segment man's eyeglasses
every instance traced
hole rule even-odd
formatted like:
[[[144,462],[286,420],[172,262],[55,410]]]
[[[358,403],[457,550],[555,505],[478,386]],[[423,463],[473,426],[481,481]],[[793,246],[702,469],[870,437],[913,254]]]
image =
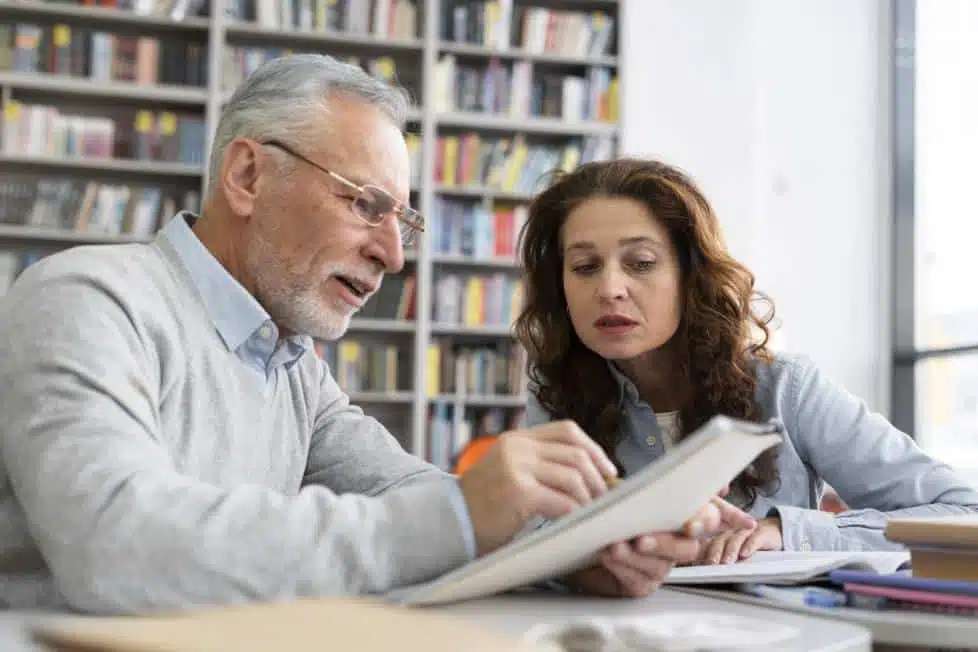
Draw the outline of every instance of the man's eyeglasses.
[[[372,227],[379,226],[390,213],[397,219],[403,245],[414,244],[418,233],[424,231],[424,219],[418,212],[399,201],[382,188],[370,184],[361,186],[326,168],[298,153],[288,146],[276,140],[270,140],[259,143],[278,148],[320,170],[339,182],[356,191],[355,195],[350,198],[352,211],[358,217]]]

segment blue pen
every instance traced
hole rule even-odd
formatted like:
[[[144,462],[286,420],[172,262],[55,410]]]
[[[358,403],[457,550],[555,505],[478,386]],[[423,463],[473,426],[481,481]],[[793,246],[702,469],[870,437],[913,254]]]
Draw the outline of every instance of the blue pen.
[[[765,598],[778,603],[800,606],[827,607],[836,607],[845,606],[846,602],[845,592],[817,587],[799,587],[775,586],[760,584],[747,583],[738,585],[742,592],[752,595]]]

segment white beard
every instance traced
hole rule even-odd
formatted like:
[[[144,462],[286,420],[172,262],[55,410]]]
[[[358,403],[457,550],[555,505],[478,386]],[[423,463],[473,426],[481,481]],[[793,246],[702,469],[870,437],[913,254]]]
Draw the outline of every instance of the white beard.
[[[255,283],[257,299],[277,324],[297,334],[308,335],[321,340],[335,340],[341,337],[349,327],[350,320],[357,310],[341,299],[326,300],[321,292],[324,284],[331,276],[338,275],[359,278],[372,278],[374,273],[340,263],[332,263],[315,270],[315,275],[295,275],[275,252],[269,242],[259,235],[252,240],[245,256],[245,264]]]

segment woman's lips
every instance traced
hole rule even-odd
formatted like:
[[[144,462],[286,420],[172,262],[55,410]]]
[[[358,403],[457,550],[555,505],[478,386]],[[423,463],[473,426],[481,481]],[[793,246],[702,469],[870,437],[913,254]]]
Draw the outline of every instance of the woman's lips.
[[[635,328],[639,324],[636,321],[623,315],[605,315],[594,321],[594,327],[603,333],[613,335],[626,333]]]

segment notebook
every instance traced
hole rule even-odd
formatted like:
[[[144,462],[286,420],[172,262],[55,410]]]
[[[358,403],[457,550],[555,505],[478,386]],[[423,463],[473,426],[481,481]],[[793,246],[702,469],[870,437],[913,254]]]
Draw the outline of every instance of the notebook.
[[[387,595],[390,600],[412,605],[438,604],[489,595],[566,574],[594,563],[597,553],[607,545],[649,532],[677,530],[722,488],[765,450],[781,442],[779,424],[758,424],[717,416],[641,471],[625,479],[599,499],[432,582],[395,591]]]
[[[926,544],[942,546],[978,547],[978,514],[964,514],[942,517],[889,519],[884,533],[888,539],[907,544]]]
[[[830,580],[836,584],[854,583],[870,585],[886,586],[914,590],[959,594],[978,597],[978,582],[947,580],[941,580],[915,577],[906,573],[884,574],[878,574],[871,572],[866,572],[839,570],[830,573]]]
[[[941,579],[978,581],[978,514],[962,514],[940,517],[892,519],[888,522],[885,532],[886,538],[906,544],[910,548],[914,575]]]
[[[973,609],[978,609],[978,597],[957,594],[918,590],[848,582],[843,584],[844,590],[848,593],[853,593],[871,596],[882,597],[897,601]]]
[[[870,571],[877,573],[893,573],[909,562],[909,552],[821,552],[761,551],[746,560],[730,564],[675,567],[664,581],[668,584],[715,584],[738,583],[795,584],[807,582],[838,569],[846,569]]]

